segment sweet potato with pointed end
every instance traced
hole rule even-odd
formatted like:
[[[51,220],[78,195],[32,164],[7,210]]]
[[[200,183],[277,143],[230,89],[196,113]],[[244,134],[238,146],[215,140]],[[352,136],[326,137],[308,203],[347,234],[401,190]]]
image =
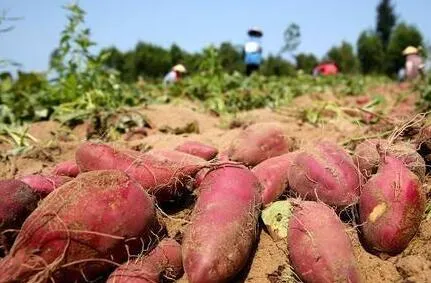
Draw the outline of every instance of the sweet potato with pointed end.
[[[376,173],[380,162],[380,156],[377,147],[379,145],[386,155],[392,156],[402,161],[406,167],[417,175],[422,182],[425,178],[426,168],[424,159],[419,155],[413,145],[404,142],[390,145],[387,140],[379,139],[370,139],[359,144],[356,148],[354,154],[354,160],[360,171],[365,177],[369,178]]]
[[[341,221],[334,211],[329,207],[321,203],[306,201],[294,203],[293,216],[289,219],[288,235],[288,246],[290,262],[296,272],[304,282],[360,282],[361,280],[353,250],[350,240]]]
[[[231,160],[244,163],[249,166],[254,166],[267,159],[284,154],[292,150],[293,146],[293,141],[286,136],[280,123],[277,123],[259,123],[251,125],[242,131],[236,139],[234,139],[227,151],[227,154]]]
[[[396,254],[404,250],[418,230],[425,208],[425,196],[420,182],[417,176],[405,167],[402,161],[389,156],[383,157],[377,174],[370,179],[365,185],[362,191],[359,204],[359,210],[362,232],[364,238],[369,247],[373,250],[390,254]]]
[[[208,283],[215,282],[227,282],[237,275],[246,264],[252,251],[258,232],[257,227],[261,204],[261,186],[258,180],[251,171],[244,167],[237,165],[223,165],[208,172],[200,185],[198,198],[193,213],[191,222],[184,233],[183,244],[183,264],[189,282],[194,283],[204,282]]]
[[[262,201],[264,205],[268,204],[278,199],[287,188],[289,184],[288,180],[288,176],[292,163],[295,153],[290,153],[271,158],[264,161],[252,169],[252,171],[260,181],[263,187],[262,197]]]
[[[150,252],[147,256],[139,258],[133,261],[130,261],[116,269],[108,278],[107,283],[143,283],[164,282],[163,279],[179,279],[183,274],[183,268],[181,254],[181,245],[173,239],[163,239],[155,249]]]
[[[82,172],[97,170],[111,169],[115,169],[123,171],[138,181],[144,189],[155,196],[159,202],[174,200],[187,191],[187,184],[192,181],[195,174],[202,168],[207,165],[206,161],[200,158],[180,152],[171,150],[155,150],[145,153],[129,150],[118,150],[104,144],[86,142],[80,146],[76,152],[76,161]]]
[[[68,182],[73,178],[65,176],[50,175],[44,175],[36,174],[34,175],[28,175],[20,178],[20,180],[30,186],[33,190],[35,192],[41,196],[42,198],[45,197],[55,189]]]
[[[313,144],[313,146],[306,148],[296,154],[292,164],[291,169],[288,173],[289,184],[291,189],[298,193],[301,197],[311,200],[319,200],[329,205],[342,207],[354,204],[358,201],[360,192],[360,175],[350,156],[346,153],[344,149],[333,143],[324,141]]]
[[[160,228],[157,222],[155,207],[152,199],[137,182],[123,172],[115,170],[106,170],[80,174],[77,178],[67,183],[48,195],[25,221],[19,234],[8,256],[0,262],[0,282],[31,282],[52,277],[58,282],[79,282],[84,281],[83,274],[90,280],[127,260],[129,254],[137,255],[146,247],[141,247],[155,240],[150,236],[158,232]]]
[[[214,147],[198,142],[194,141],[187,141],[182,144],[176,147],[175,150],[182,152],[199,157],[206,160],[211,160],[216,157],[218,153],[218,149]]]
[[[79,168],[75,161],[73,160],[69,160],[60,163],[55,166],[53,170],[53,174],[55,175],[72,177],[73,178],[77,176],[80,172]]]

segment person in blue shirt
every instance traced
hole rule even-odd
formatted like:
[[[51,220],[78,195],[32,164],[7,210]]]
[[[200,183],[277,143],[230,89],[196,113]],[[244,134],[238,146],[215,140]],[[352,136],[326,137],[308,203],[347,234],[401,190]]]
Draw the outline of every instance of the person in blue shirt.
[[[262,62],[262,48],[260,40],[264,33],[258,28],[254,27],[254,28],[249,29],[248,33],[249,37],[248,41],[245,43],[244,48],[243,54],[246,67],[246,73],[249,77],[251,74],[259,69]]]

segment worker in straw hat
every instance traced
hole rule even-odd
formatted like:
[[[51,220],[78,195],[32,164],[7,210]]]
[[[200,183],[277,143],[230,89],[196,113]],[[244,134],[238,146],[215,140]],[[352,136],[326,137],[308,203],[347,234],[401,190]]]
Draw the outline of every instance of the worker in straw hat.
[[[249,40],[245,43],[243,53],[244,59],[246,66],[246,72],[247,76],[251,75],[255,71],[259,69],[262,62],[262,48],[260,39],[263,35],[262,30],[256,27],[248,29]]]
[[[404,71],[405,75],[404,75],[407,80],[412,80],[416,78],[421,75],[421,76],[424,75],[424,61],[421,55],[419,54],[421,49],[420,47],[418,48],[412,46],[408,46],[408,47],[404,49],[403,54],[405,57],[405,69]]]
[[[169,73],[165,76],[163,81],[165,85],[172,84],[180,80],[183,75],[184,74],[188,71],[186,69],[182,64],[178,64],[173,67]]]

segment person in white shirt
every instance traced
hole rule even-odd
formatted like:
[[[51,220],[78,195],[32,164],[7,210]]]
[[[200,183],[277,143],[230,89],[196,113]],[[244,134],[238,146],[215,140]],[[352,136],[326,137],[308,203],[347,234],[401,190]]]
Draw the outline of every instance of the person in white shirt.
[[[425,65],[422,56],[420,56],[419,52],[420,48],[416,48],[411,46],[409,46],[403,51],[403,55],[404,55],[406,59],[405,66],[404,75],[407,80],[413,80],[418,77],[424,75],[424,69]]]
[[[187,72],[186,68],[181,64],[177,64],[179,65],[175,65],[171,70],[164,78],[163,82],[166,86],[167,85],[175,83],[181,79],[184,73],[185,74]]]

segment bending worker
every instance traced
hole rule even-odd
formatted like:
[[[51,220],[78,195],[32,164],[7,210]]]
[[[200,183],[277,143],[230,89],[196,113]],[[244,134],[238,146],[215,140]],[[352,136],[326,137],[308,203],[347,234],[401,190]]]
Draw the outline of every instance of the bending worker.
[[[245,44],[244,49],[244,53],[243,53],[246,66],[246,73],[248,77],[255,71],[259,70],[260,66],[262,62],[262,49],[260,40],[264,33],[258,28],[255,27],[248,30],[249,40]]]
[[[334,75],[338,74],[339,71],[338,68],[334,62],[328,61],[324,61],[326,62],[323,62],[314,68],[313,72],[313,76],[319,76],[317,75],[327,76]]]
[[[185,74],[187,72],[186,68],[181,64],[177,64],[179,65],[175,65],[169,73],[165,76],[163,81],[165,85],[171,84],[175,83],[181,79],[184,73]]]
[[[416,78],[421,75],[421,76],[424,75],[424,67],[425,67],[423,58],[421,57],[419,53],[420,49],[410,46],[408,46],[403,52],[404,57],[405,55],[405,66],[404,75],[407,80],[412,80]]]

